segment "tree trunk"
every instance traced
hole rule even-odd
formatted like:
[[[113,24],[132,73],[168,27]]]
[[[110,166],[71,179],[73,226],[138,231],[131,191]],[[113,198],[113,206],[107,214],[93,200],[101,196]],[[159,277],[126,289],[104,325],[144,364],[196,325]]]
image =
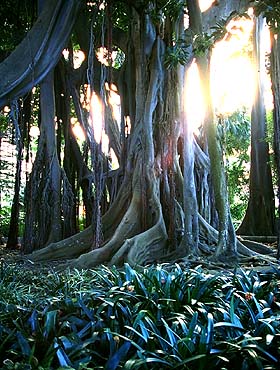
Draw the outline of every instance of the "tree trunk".
[[[231,256],[236,255],[236,237],[232,225],[230,214],[228,201],[226,179],[222,153],[217,136],[217,129],[215,121],[213,105],[211,99],[210,76],[210,54],[209,50],[206,50],[196,58],[200,76],[205,109],[205,115],[204,124],[210,161],[211,175],[211,179],[213,186],[215,201],[215,205],[218,215],[218,224],[219,238],[216,253],[216,257],[231,255]],[[188,6],[190,14],[190,27],[196,35],[202,36],[202,19],[198,1],[188,1]]]
[[[271,29],[271,43],[272,47],[271,54],[271,68],[270,72],[271,74],[272,88],[274,103],[273,117],[274,123],[274,150],[275,160],[277,175],[277,186],[278,208],[278,218],[276,226],[278,251],[277,256],[280,260],[280,221],[279,223],[280,215],[280,153],[280,82],[279,78],[280,72],[280,43],[279,36],[274,35]]]
[[[34,165],[27,188],[25,199],[27,206],[27,210],[25,222],[24,247],[24,251],[31,251],[42,247],[56,241],[61,240],[62,236],[61,221],[61,171],[58,159],[56,141],[55,118],[54,88],[53,83],[53,73],[51,72],[42,82],[40,88],[40,98],[41,114],[40,135],[38,149]]]
[[[12,118],[14,124],[16,145],[17,149],[17,153],[16,168],[14,190],[14,195],[12,204],[10,221],[8,237],[7,244],[7,248],[12,249],[18,247],[19,227],[19,219],[20,197],[21,171],[23,150],[23,138],[22,121],[22,117],[20,117],[20,109],[17,102],[13,102],[11,106]]]
[[[71,266],[82,268],[88,268],[105,263],[118,265],[126,262],[143,265],[187,256],[191,254],[206,253],[224,261],[236,257],[237,253],[250,256],[255,254],[236,240],[229,212],[225,176],[222,157],[217,136],[210,94],[209,62],[207,50],[198,60],[204,88],[204,96],[207,112],[204,128],[206,132],[207,143],[203,149],[199,147],[191,134],[190,127],[185,127],[184,136],[184,154],[181,163],[184,168],[185,179],[182,174],[177,151],[179,137],[184,119],[179,97],[183,94],[178,65],[182,61],[176,52],[180,46],[182,34],[178,21],[178,15],[181,21],[184,9],[167,2],[164,16],[154,17],[157,3],[151,1],[144,10],[139,1],[126,3],[129,24],[127,34],[128,38],[125,65],[119,78],[126,78],[120,84],[123,93],[122,99],[128,99],[122,105],[124,111],[131,121],[131,130],[125,151],[124,177],[118,193],[107,212],[102,216],[102,227],[103,243],[91,250],[94,230],[92,226],[80,233],[64,240],[52,243],[45,248],[34,252],[29,257],[35,261],[59,258],[77,258],[72,261]],[[201,16],[198,6],[198,1],[188,1],[191,26],[194,32],[200,35],[202,31]],[[78,89],[73,89],[71,93],[77,112],[80,112]],[[198,211],[203,210],[203,201],[206,205],[205,218]],[[203,188],[198,183],[198,174],[202,174]],[[40,185],[41,192],[48,189],[44,186],[45,176]],[[44,158],[42,145],[37,154]],[[167,62],[175,56],[174,64]],[[119,158],[124,158],[124,152],[120,152]],[[78,118],[84,119],[81,111]]]
[[[242,235],[273,235],[275,232],[275,215],[274,194],[272,184],[272,178],[270,165],[269,150],[268,144],[266,140],[266,116],[264,98],[263,76],[265,72],[264,51],[261,34],[263,29],[264,21],[262,17],[255,18],[254,41],[253,45],[254,49],[255,75],[256,86],[255,97],[252,109],[251,118],[251,162],[249,187],[250,191],[249,202],[244,219],[237,232]]]

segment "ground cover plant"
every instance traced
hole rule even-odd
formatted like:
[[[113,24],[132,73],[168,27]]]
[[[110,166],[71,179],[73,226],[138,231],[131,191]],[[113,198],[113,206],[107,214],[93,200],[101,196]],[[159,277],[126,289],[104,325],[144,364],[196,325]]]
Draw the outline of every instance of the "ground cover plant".
[[[0,369],[57,369],[61,368],[82,369],[162,369],[166,368],[189,369],[279,369],[280,347],[280,293],[277,270],[273,275],[239,268],[233,271],[210,272],[199,266],[192,268],[178,265],[162,265],[136,269],[126,265],[122,269],[103,267],[92,270],[69,270],[62,272],[30,270],[11,264],[2,263],[0,273]]]

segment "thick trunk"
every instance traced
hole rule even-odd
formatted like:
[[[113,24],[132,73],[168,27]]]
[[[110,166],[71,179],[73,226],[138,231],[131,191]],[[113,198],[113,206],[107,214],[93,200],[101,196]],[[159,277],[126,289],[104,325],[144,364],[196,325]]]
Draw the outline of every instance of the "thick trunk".
[[[55,111],[54,88],[53,72],[51,72],[42,82],[40,86],[41,114],[42,119],[41,122],[41,128],[42,134],[45,138],[46,152],[46,162],[49,167],[48,182],[49,180],[49,188],[51,199],[49,206],[51,206],[49,220],[50,224],[49,229],[49,233],[46,244],[60,240],[62,239],[61,218],[61,169],[59,163],[57,152],[55,122]]]
[[[189,120],[185,106],[185,100],[181,103],[183,108],[182,117],[184,146],[183,147],[183,162],[184,166],[183,173],[184,184],[183,188],[184,210],[184,215],[185,219],[184,224],[184,233],[182,242],[186,249],[186,254],[198,254],[199,227],[198,226],[198,212],[197,193],[194,173],[195,169],[195,163],[194,138],[192,128],[191,130],[192,124]],[[186,80],[186,70],[185,72],[185,82]]]
[[[273,235],[275,232],[275,217],[274,194],[272,184],[272,178],[270,165],[269,150],[268,144],[266,140],[266,117],[264,97],[263,77],[265,72],[264,50],[262,40],[262,32],[264,23],[264,19],[260,17],[255,19],[254,42],[255,80],[256,84],[255,98],[251,115],[251,155],[250,182],[249,186],[250,190],[249,202],[244,219],[238,230],[238,234],[245,235]]]
[[[68,87],[66,71],[65,65],[61,62],[54,71],[55,89],[56,120],[60,130],[57,130],[57,148],[59,163],[61,166],[61,153],[63,153],[63,169],[65,172],[62,171],[62,183],[63,189],[62,210],[63,218],[62,223],[63,233],[64,237],[68,237],[78,232],[78,225],[76,217],[76,210],[78,206],[77,202],[78,194],[76,179],[77,168],[74,156],[72,142],[74,140],[73,135],[71,121],[71,103],[70,92]],[[64,137],[64,149],[61,142]]]
[[[214,2],[214,6],[210,7],[207,11],[202,14],[203,24],[203,32],[209,33],[213,32],[213,27],[218,21],[222,19],[227,19],[231,15],[237,14],[241,14],[247,10],[251,5],[249,0],[220,0]]]
[[[62,177],[57,153],[55,119],[55,110],[53,80],[53,73],[50,73],[43,81],[40,87],[40,100],[41,116],[40,135],[37,154],[31,175],[26,190],[25,199],[27,210],[25,218],[24,251],[29,252],[62,239],[61,201],[61,185]]]

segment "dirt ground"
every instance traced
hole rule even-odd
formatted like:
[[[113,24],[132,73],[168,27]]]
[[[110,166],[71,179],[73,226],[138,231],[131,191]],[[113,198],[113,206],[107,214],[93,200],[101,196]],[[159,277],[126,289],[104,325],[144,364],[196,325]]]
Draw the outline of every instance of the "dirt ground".
[[[0,263],[11,264],[15,264],[20,267],[29,270],[48,271],[52,270],[59,271],[63,271],[67,267],[67,263],[70,260],[57,260],[40,263],[34,263],[21,253],[20,247],[12,250],[6,248],[5,244],[0,246]],[[262,257],[247,258],[239,261],[238,266],[244,269],[252,269],[261,273],[277,274],[280,278],[280,264],[275,257],[264,256]],[[164,264],[166,268],[172,269],[175,262],[185,268],[193,268],[199,265],[209,270],[217,270],[215,271],[224,270],[231,270],[236,269],[236,263],[234,266],[226,265],[223,263],[217,263],[209,260],[205,257],[201,256],[194,259],[184,258],[170,263]],[[277,249],[277,243],[266,244],[273,252],[273,256],[276,256]]]

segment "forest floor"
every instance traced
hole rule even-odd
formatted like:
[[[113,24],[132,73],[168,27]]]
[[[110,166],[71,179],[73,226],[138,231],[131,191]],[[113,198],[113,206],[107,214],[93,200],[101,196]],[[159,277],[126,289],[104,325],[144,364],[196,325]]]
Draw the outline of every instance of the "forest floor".
[[[21,248],[13,249],[7,249],[5,243],[4,245],[0,245],[0,263],[15,264],[23,268],[35,270],[44,270],[44,271],[48,270],[55,269],[60,265],[67,262],[67,260],[55,260],[42,263],[35,263],[30,260],[25,258],[20,249]]]
[[[248,270],[252,269],[262,273],[275,273],[280,275],[280,262],[276,260],[277,247],[277,243],[268,243],[264,245],[269,247],[273,252],[272,256],[263,256],[259,257],[243,258],[236,263],[232,264],[228,264],[219,262],[215,262],[206,256],[201,256],[193,258],[182,258],[177,261],[173,261],[169,263],[164,263],[165,268],[172,268],[176,262],[182,267],[189,268],[194,268],[199,265],[209,270],[233,270],[239,267]],[[4,263],[7,264],[14,264],[25,269],[43,271],[49,271],[53,270],[58,271],[64,270],[67,265],[70,261],[66,259],[62,260],[52,260],[41,263],[37,262],[35,263],[25,257],[21,252],[20,247],[16,249],[7,249],[5,244],[0,246],[0,264]]]

